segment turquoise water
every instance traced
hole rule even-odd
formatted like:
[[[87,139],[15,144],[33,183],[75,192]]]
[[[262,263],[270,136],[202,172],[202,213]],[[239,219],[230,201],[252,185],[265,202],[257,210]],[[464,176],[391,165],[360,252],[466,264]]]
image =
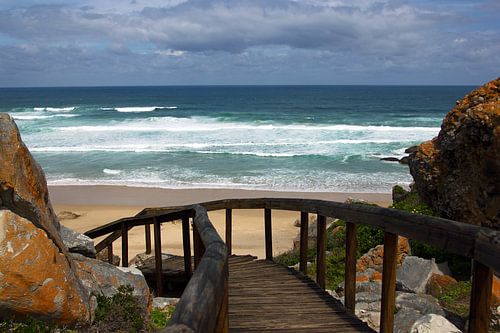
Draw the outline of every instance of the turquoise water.
[[[7,112],[13,116],[28,147],[45,170],[49,184],[116,184],[176,188],[209,187],[312,191],[359,192],[389,192],[394,183],[407,184],[411,181],[407,166],[381,161],[382,157],[403,156],[405,148],[436,136],[443,117],[472,87],[454,86],[446,87],[348,86],[284,86],[280,87],[149,87],[0,89],[0,112]]]

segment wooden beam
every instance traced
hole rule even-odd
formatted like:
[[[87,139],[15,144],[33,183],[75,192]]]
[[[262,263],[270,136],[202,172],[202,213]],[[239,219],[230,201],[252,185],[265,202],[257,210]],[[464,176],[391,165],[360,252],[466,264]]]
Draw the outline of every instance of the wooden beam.
[[[386,232],[384,236],[384,251],[383,264],[382,287],[381,312],[380,323],[380,333],[392,333],[394,324],[395,299],[396,277],[397,252],[398,236],[392,233]]]
[[[233,254],[232,253],[232,209],[226,209],[225,231],[225,238],[228,254],[229,255]]]
[[[272,261],[273,259],[273,255],[272,250],[273,252],[272,239],[272,226],[271,213],[271,209],[266,208],[264,211],[265,223],[265,242],[266,260],[268,260]]]
[[[107,255],[108,263],[112,265],[114,265],[113,254],[113,245],[111,242],[107,247]]]
[[[193,230],[194,260],[194,264],[195,270],[197,269],[200,263],[202,258],[205,251],[205,247],[203,243],[200,235],[198,229],[194,223],[193,225]]]
[[[300,255],[299,270],[305,275],[307,275],[307,269],[308,237],[309,239],[308,230],[308,223],[309,217],[307,212],[301,212],[300,217],[300,249],[299,247]]]
[[[346,308],[348,312],[354,314],[355,310],[355,303],[356,281],[356,264],[357,260],[356,256],[357,252],[357,240],[356,225],[352,223],[346,222],[346,253],[345,276],[345,299],[344,303]]]
[[[128,267],[128,227],[126,222],[122,222],[121,227],[122,248],[122,267]]]
[[[151,254],[152,252],[151,235],[151,231],[150,224],[146,224],[145,227],[145,242],[146,248],[145,253],[147,254]]]
[[[227,262],[224,271],[224,283],[223,281],[224,287],[223,294],[224,294],[221,306],[218,315],[216,326],[214,331],[222,333],[229,333],[229,317],[228,313],[229,303],[229,290],[228,285],[229,277],[228,264]]]
[[[317,219],[317,256],[316,281],[321,288],[325,289],[326,262],[326,217],[318,214]]]
[[[477,333],[488,332],[490,320],[492,291],[493,270],[477,261],[473,261],[473,265],[472,286],[470,303],[469,322],[469,326],[468,333]]]
[[[190,241],[190,231],[189,216],[187,215],[182,218],[182,225],[183,241],[184,263],[184,271],[189,278],[192,274],[191,248]]]
[[[155,265],[156,287],[156,293],[159,298],[163,295],[163,280],[162,257],[161,233],[161,223],[154,217],[154,238],[155,260]]]

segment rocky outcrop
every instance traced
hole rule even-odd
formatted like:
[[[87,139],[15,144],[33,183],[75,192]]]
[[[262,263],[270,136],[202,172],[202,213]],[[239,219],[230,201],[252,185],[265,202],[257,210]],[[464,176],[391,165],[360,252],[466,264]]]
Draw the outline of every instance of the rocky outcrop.
[[[35,317],[52,322],[69,325],[85,325],[90,323],[92,308],[87,292],[76,277],[68,263],[67,258],[47,235],[45,231],[39,228],[25,218],[7,210],[0,210],[0,217],[0,287],[0,317],[7,318],[13,317],[21,319],[25,317]]]
[[[425,202],[436,210],[444,217],[471,224],[486,226],[500,231],[500,78],[490,82],[466,95],[444,118],[438,137],[419,145],[417,150],[410,155],[409,162],[410,171],[414,179],[416,189]]]
[[[94,245],[94,241],[90,238],[84,235],[62,225],[61,224],[60,229],[61,236],[64,244],[68,249],[70,253],[78,253],[83,255],[87,257],[94,258],[96,257],[96,253]]]

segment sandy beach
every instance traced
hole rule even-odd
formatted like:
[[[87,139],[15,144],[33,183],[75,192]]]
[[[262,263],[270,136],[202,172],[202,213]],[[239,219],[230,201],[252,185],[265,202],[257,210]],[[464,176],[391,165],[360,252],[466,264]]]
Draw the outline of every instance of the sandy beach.
[[[116,186],[72,186],[49,186],[51,200],[57,213],[68,211],[82,215],[75,219],[62,219],[61,223],[79,232],[83,232],[123,217],[133,216],[146,207],[161,207],[188,204],[228,198],[260,198],[264,197],[303,198],[329,200],[342,202],[349,198],[363,199],[387,207],[391,202],[391,195],[387,193],[337,193],[315,192],[291,192],[226,189],[170,189]],[[234,210],[233,215],[233,254],[252,254],[261,258],[265,256],[264,239],[264,219],[262,210]],[[299,218],[299,212],[279,211],[272,211],[273,224],[273,254],[277,255],[290,249],[298,232],[298,228],[294,226],[294,221]],[[181,223],[173,223],[164,223],[162,227],[162,249],[163,253],[182,254],[182,244]],[[134,228],[129,233],[129,257],[132,258],[137,254],[145,251],[144,228]],[[225,215],[224,211],[215,211],[208,214],[222,238],[224,236],[224,223]],[[118,239],[114,244],[114,250],[116,254],[121,254],[121,243]]]

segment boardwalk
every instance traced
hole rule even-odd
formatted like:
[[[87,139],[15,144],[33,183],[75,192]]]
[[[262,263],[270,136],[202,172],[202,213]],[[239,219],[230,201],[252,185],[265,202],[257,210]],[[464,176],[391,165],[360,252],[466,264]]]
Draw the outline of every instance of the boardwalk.
[[[367,325],[356,318],[346,313],[338,302],[307,277],[273,262],[264,260],[256,260],[251,256],[230,256],[229,261],[229,327],[231,332],[373,332]]]

